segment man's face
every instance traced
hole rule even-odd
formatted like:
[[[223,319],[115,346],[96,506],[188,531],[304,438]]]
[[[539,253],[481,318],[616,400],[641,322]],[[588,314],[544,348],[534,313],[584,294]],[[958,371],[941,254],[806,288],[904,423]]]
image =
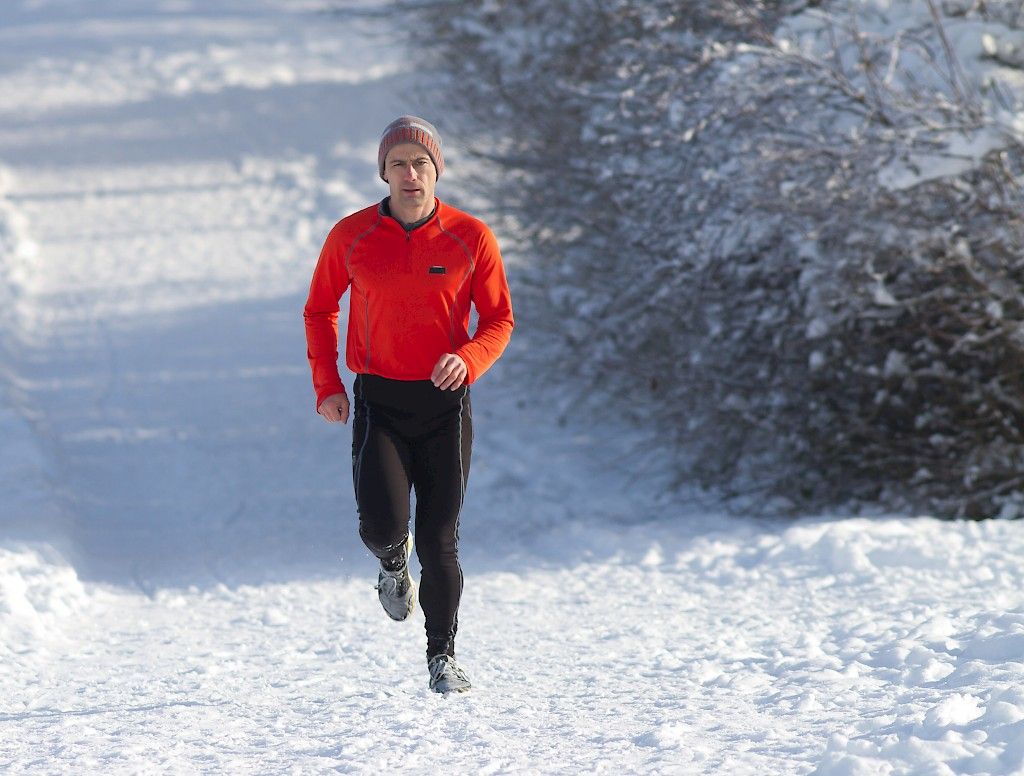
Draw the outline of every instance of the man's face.
[[[384,176],[389,185],[392,202],[406,210],[427,208],[428,212],[433,207],[434,194],[437,177],[435,167],[429,155],[423,147],[414,143],[402,143],[389,150],[385,159]]]

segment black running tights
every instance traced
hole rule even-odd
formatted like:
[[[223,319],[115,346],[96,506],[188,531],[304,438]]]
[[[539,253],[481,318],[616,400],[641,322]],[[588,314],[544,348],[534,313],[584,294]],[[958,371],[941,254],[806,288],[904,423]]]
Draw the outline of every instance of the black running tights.
[[[441,391],[429,381],[400,381],[364,374],[356,377],[354,392],[353,447],[353,478],[359,517],[359,533],[365,545],[379,559],[389,559],[401,552],[410,528],[410,490],[415,490],[415,546],[421,569],[419,598],[425,619],[429,656],[442,652],[453,653],[463,578],[458,556],[459,517],[469,473],[472,443],[472,422],[469,390],[466,386],[454,391]]]

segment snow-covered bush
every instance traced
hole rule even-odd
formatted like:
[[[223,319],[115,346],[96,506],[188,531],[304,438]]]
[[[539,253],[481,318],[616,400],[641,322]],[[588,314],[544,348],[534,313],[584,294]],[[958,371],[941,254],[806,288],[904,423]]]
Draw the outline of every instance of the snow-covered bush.
[[[1015,503],[1024,463],[1024,250],[1020,156],[1022,73],[1012,66],[1018,3],[738,2],[587,0],[464,1],[432,4],[426,17],[442,48],[449,93],[481,141],[477,151],[498,166],[489,195],[516,227],[517,242],[536,261],[518,315],[528,328],[542,328],[553,347],[545,356],[579,388],[574,406],[586,408],[588,396],[634,415],[657,436],[656,449],[672,454],[680,476],[732,496],[752,494],[784,509],[856,502],[931,509],[943,514],[981,516]]]

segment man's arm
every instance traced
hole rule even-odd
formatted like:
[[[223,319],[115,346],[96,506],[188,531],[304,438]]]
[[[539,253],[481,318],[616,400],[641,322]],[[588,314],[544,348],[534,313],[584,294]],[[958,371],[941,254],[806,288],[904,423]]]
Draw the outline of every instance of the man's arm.
[[[310,364],[318,412],[327,398],[334,398],[339,394],[345,397],[345,389],[338,370],[338,338],[337,321],[340,299],[348,287],[350,280],[343,259],[341,230],[337,224],[327,236],[311,281],[310,290],[304,310],[304,317],[308,359]]]
[[[489,229],[484,229],[481,234],[475,257],[475,265],[471,283],[471,298],[478,314],[478,324],[471,341],[458,348],[455,353],[465,362],[468,371],[466,382],[471,383],[481,376],[500,356],[509,342],[514,324],[510,291],[497,241]]]

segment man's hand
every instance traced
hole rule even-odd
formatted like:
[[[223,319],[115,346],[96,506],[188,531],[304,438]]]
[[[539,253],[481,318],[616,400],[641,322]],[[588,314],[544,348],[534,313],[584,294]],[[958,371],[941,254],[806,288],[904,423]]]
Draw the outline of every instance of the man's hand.
[[[442,355],[434,368],[431,376],[431,380],[435,386],[442,390],[455,390],[462,386],[468,374],[467,366],[461,357],[452,353]]]
[[[345,393],[336,393],[325,398],[317,408],[317,412],[328,422],[333,423],[337,422],[346,423],[349,417],[350,407],[349,399]]]

